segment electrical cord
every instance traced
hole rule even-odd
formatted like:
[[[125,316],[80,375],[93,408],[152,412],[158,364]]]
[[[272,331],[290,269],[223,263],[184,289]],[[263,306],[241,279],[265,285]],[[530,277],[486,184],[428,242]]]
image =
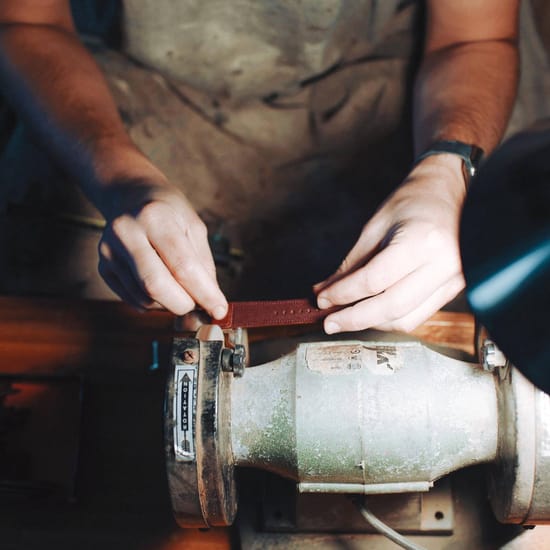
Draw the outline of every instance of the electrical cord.
[[[379,533],[387,537],[399,546],[408,550],[426,550],[425,548],[414,543],[391,528],[379,519],[366,508],[365,504],[358,501],[357,503],[360,513],[369,524]]]

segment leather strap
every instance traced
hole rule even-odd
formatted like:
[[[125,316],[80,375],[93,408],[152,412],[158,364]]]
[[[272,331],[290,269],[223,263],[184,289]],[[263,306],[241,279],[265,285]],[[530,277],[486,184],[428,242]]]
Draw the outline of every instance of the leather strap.
[[[309,299],[293,299],[291,300],[261,301],[230,302],[227,316],[220,320],[212,320],[212,324],[216,324],[224,329],[241,327],[242,328],[267,327],[272,326],[314,324],[320,323],[328,314],[342,308],[338,307],[323,310],[319,309]]]

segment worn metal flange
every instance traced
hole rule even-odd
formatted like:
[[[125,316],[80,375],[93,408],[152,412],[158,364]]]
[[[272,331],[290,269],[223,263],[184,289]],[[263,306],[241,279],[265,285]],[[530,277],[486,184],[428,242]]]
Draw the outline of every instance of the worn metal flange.
[[[237,507],[237,498],[230,438],[230,387],[232,374],[223,372],[220,367],[223,342],[175,338],[172,353],[172,372],[167,383],[165,407],[165,446],[168,480],[174,514],[178,523],[183,527],[205,527],[231,525],[234,519]]]
[[[550,515],[550,396],[539,390],[516,369],[512,369],[505,380],[498,380],[499,421],[499,440],[497,458],[489,470],[490,501],[496,517],[500,522],[531,525],[549,522]]]

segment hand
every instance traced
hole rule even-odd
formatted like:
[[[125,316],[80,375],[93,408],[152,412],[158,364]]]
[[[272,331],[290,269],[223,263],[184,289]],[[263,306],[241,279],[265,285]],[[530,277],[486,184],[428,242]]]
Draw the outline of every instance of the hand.
[[[141,310],[161,306],[178,315],[182,315],[194,309],[196,305],[202,306],[210,315],[218,319],[223,318],[227,311],[227,302],[217,283],[214,263],[208,243],[206,227],[182,193],[169,182],[138,181],[138,183],[115,185],[109,192],[109,207],[105,208],[108,223],[99,245],[99,272],[111,289],[125,301]]]
[[[314,287],[319,307],[323,309],[339,305],[350,306],[326,317],[324,327],[328,334],[344,331],[354,331],[372,328],[410,332],[449,301],[464,287],[458,240],[459,217],[465,194],[465,186],[460,158],[445,154],[427,158],[417,165],[406,180],[386,201],[363,229],[358,241],[334,275]]]

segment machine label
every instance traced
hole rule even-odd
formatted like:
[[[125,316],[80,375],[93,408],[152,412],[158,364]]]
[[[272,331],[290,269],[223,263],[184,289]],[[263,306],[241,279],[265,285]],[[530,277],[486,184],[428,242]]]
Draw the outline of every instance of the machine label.
[[[183,461],[193,461],[195,458],[195,421],[197,374],[197,366],[189,365],[176,365],[174,380],[175,388],[173,407],[175,416],[174,435],[174,449],[176,459]]]
[[[327,374],[331,373],[340,374],[344,372],[352,372],[362,369],[366,369],[376,375],[390,375],[402,367],[402,357],[399,349],[392,345],[368,346],[360,343],[348,344],[327,342],[309,346],[306,351],[306,364],[310,370]]]

